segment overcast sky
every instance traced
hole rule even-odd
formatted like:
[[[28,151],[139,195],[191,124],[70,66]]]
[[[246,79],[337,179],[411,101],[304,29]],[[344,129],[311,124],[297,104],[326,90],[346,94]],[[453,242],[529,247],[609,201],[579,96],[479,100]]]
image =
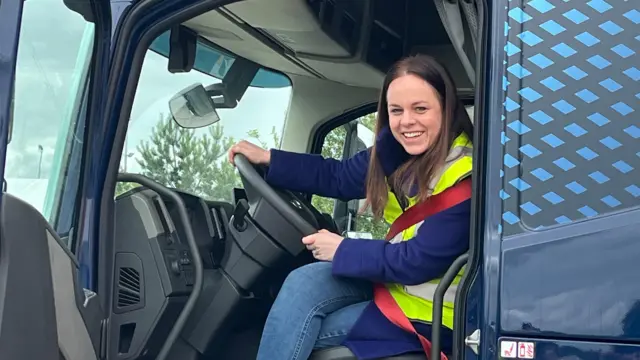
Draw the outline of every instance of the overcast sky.
[[[12,139],[8,150],[5,176],[11,184],[11,179],[36,179],[40,168],[42,178],[48,178],[58,140],[63,139],[68,131],[69,108],[74,98],[74,76],[78,75],[83,63],[91,53],[81,52],[83,33],[92,27],[79,15],[68,10],[61,0],[29,0],[24,3],[24,9],[16,77],[16,93]],[[182,89],[197,82],[208,85],[218,80],[200,73],[171,74],[166,70],[167,60],[150,51],[146,57],[134,104],[128,138],[129,152],[135,152],[136,145],[141,141],[149,138],[153,127],[158,121],[160,113],[168,114],[168,99]],[[257,129],[264,134],[265,140],[271,140],[270,132],[273,125],[281,132],[290,98],[290,89],[261,89],[249,88],[236,109],[219,111],[226,135],[243,138],[248,130]],[[135,161],[129,161],[129,171],[136,171]],[[19,191],[14,187],[9,186],[9,192]]]

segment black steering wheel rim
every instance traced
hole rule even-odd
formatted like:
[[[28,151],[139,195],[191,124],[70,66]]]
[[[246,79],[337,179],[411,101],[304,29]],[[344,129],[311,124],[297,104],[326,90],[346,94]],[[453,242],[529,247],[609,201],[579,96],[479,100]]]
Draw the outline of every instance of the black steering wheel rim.
[[[283,199],[266,181],[256,169],[254,165],[242,154],[238,153],[234,155],[234,163],[240,174],[273,208],[299,231],[305,236],[317,233],[318,230],[294,209],[293,205]],[[299,206],[304,206],[301,202]]]

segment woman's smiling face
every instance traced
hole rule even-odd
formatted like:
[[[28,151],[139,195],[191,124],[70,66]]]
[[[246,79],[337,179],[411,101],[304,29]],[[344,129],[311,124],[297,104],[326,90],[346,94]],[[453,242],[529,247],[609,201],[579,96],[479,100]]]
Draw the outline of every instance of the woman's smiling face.
[[[435,89],[424,80],[417,76],[408,74],[397,78],[390,83],[386,96],[388,105],[389,127],[395,139],[402,145],[406,152],[412,155],[419,155],[428,150],[435,141],[442,126],[442,108],[439,95]]]

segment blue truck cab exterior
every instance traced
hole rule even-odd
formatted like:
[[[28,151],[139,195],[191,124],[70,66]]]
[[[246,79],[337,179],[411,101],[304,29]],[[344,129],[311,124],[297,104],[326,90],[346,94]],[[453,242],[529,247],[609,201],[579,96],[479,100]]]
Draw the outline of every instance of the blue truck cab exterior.
[[[535,343],[535,358],[560,358],[572,356],[582,359],[638,358],[640,351],[640,318],[640,288],[635,280],[640,249],[640,125],[640,10],[634,1],[539,1],[513,0],[493,3],[491,25],[490,73],[485,118],[490,125],[489,136],[492,140],[487,171],[487,190],[491,194],[487,200],[482,277],[482,306],[468,318],[480,319],[483,338],[481,358],[495,358],[505,355],[501,350],[502,340],[514,340],[518,346],[529,341]]]
[[[640,359],[640,284],[635,280],[640,256],[640,9],[636,0],[487,0],[482,6],[486,27],[480,72],[485,81],[481,83],[476,123],[483,127],[483,163],[478,172],[483,178],[476,224],[478,269],[465,299],[464,337],[479,329],[481,337],[478,353],[465,346],[464,359],[529,358],[531,354],[517,355],[518,344],[533,343],[535,359],[577,358],[584,359]],[[118,109],[125,105],[124,90],[130,74],[135,46],[155,21],[204,2],[165,0],[149,6],[144,14],[135,16],[136,23],[126,22],[130,2],[113,1],[103,46],[112,53],[100,63],[97,77],[110,86],[92,86],[94,101],[86,112],[88,129],[85,148],[74,155],[86,160],[82,173],[77,173],[77,191],[64,192],[61,217],[78,219],[74,227],[80,243],[79,252],[85,287],[95,289],[99,229],[102,216],[99,205],[108,171],[107,166],[120,120]],[[4,166],[20,16],[21,0],[3,0],[0,6],[0,161]],[[516,343],[516,354],[502,352],[504,344]],[[110,74],[115,62],[120,62],[122,71]],[[79,217],[72,216],[79,197]]]

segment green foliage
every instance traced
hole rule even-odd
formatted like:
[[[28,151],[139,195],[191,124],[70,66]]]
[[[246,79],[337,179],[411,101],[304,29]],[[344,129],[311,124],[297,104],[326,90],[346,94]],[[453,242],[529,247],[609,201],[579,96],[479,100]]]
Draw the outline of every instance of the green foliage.
[[[375,132],[376,117],[376,113],[372,113],[359,118],[359,122],[370,130],[374,132]]]
[[[139,186],[138,184],[132,183],[128,183],[118,182],[116,186],[116,196],[120,195]]]
[[[194,130],[181,128],[170,118],[165,118],[160,114],[160,120],[153,130],[149,141],[143,141],[136,148],[141,157],[136,160],[142,169],[141,174],[146,176],[166,186],[182,190],[209,199],[225,201],[232,201],[232,188],[241,186],[241,181],[237,175],[235,167],[225,160],[229,149],[237,140],[224,135],[223,126],[219,123],[209,127],[206,134],[197,137]],[[137,186],[133,184],[122,183],[117,185],[116,196]],[[260,140],[257,130],[248,131],[248,138],[253,138],[265,148],[269,147],[266,143]],[[271,134],[276,145],[280,143],[274,127]]]

